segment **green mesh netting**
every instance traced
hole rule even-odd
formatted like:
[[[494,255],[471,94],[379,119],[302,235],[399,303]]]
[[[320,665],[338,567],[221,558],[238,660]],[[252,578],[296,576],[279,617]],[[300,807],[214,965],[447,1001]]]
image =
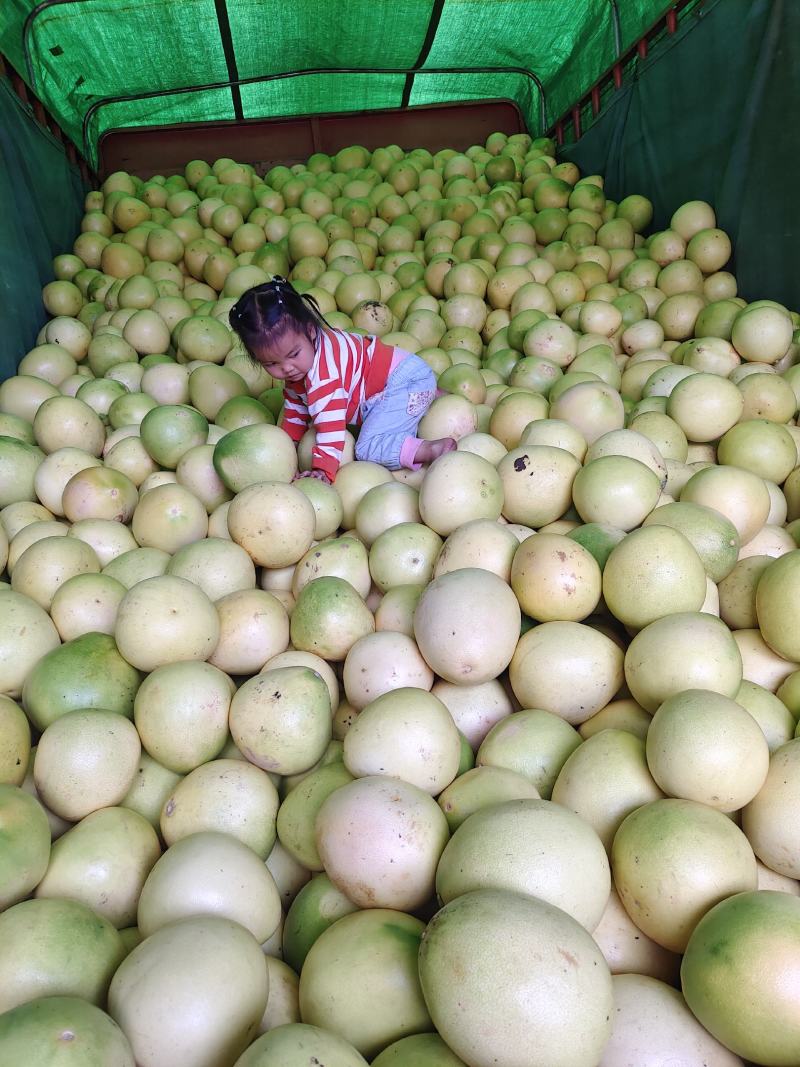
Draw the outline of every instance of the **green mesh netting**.
[[[94,163],[97,140],[105,130],[120,127],[359,110],[502,97],[516,102],[531,132],[541,133],[671,6],[664,0],[330,0],[297,0],[287,3],[269,0],[44,0],[5,0],[0,9],[0,48]],[[160,94],[233,81],[245,81],[241,87]],[[315,72],[268,81],[252,80],[300,71]]]

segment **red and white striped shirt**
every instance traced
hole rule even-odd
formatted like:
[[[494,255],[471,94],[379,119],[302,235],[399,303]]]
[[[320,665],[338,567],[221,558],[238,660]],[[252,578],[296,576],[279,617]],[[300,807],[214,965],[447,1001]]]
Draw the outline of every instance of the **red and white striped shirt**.
[[[298,385],[284,385],[284,407],[282,428],[298,443],[312,421],[317,432],[312,461],[313,469],[321,471],[332,481],[340,465],[347,424],[360,424],[362,405],[366,399],[383,390],[390,372],[394,349],[373,336],[365,336],[329,328],[318,330],[315,346],[315,359],[307,375]]]

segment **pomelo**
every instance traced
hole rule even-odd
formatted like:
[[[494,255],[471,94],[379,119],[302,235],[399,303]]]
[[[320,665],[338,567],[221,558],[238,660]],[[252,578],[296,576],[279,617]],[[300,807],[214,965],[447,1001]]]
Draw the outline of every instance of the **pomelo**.
[[[800,877],[800,838],[791,819],[787,818],[800,785],[800,739],[793,739],[779,748],[772,754],[766,779],[761,788],[742,813],[742,827],[759,859],[776,872],[794,878]]]
[[[279,1027],[259,1037],[236,1061],[235,1067],[304,1067],[315,1060],[326,1067],[366,1067],[367,1062],[351,1044],[330,1030],[303,1023],[296,1023]]]
[[[680,992],[665,982],[649,976],[634,973],[615,975],[612,980],[615,1006],[613,1027],[610,1039],[599,1062],[599,1067],[612,1067],[623,1062],[635,1063],[639,1067],[659,1067],[670,1062],[702,1063],[710,1067],[743,1067],[740,1058],[710,1035],[697,1021],[688,1008]]]
[[[552,792],[552,800],[576,812],[593,828],[609,852],[617,829],[631,811],[664,795],[648,770],[644,742],[627,731],[610,728],[590,737],[568,757],[560,771]]]
[[[289,907],[283,931],[282,949],[284,959],[299,974],[309,950],[322,932],[338,919],[357,910],[357,906],[346,895],[336,888],[324,872],[316,875],[301,889]]]
[[[300,1008],[303,1021],[331,1030],[352,1043],[362,1054],[371,1057],[403,1036],[431,1030],[432,1026],[423,997],[417,970],[417,957],[425,925],[413,916],[382,908],[354,912],[338,920],[319,936],[306,956],[300,979]],[[350,996],[350,984],[356,980],[361,993],[358,999]]]
[[[393,908],[399,911],[411,911],[427,902],[433,894],[436,867],[449,835],[445,816],[430,794],[402,780],[378,775],[358,779],[332,792],[322,805],[316,820],[316,844],[326,872],[333,883],[361,908]]]
[[[220,626],[216,609],[204,592],[191,582],[179,577],[162,575],[143,580],[128,590],[119,607],[114,638],[122,656],[139,670],[148,671],[178,660],[206,660],[213,651],[219,638]]]
[[[435,673],[446,680],[459,684],[478,684],[496,677],[508,666],[516,648],[520,622],[519,604],[509,586],[493,573],[475,568],[466,568],[440,576],[427,587],[420,598],[414,616],[414,633],[420,651]],[[489,608],[492,614],[491,626],[484,614]]]
[[[378,696],[365,705],[344,738],[344,763],[350,773],[357,777],[379,774],[400,778],[435,796],[453,781],[458,771],[460,755],[460,741],[458,731],[446,706],[436,696],[420,688],[401,687]]]
[[[374,618],[364,601],[349,582],[336,576],[324,576],[311,581],[300,592],[290,620],[290,635],[293,645],[299,650],[318,654],[327,660],[342,661],[359,638],[373,632],[375,627]]]
[[[453,1051],[473,1067],[516,1067],[523,1047],[530,1067],[579,1067],[597,1061],[610,1034],[613,1005],[611,977],[600,951],[589,935],[572,917],[549,903],[506,891],[484,890],[463,894],[440,910],[427,927],[420,952],[419,969],[423,992],[436,1029]],[[536,1033],[535,1046],[530,1045],[530,1033]]]
[[[545,799],[549,799],[555,782],[562,767],[571,753],[581,744],[581,738],[577,731],[559,715],[540,709],[523,709],[506,716],[489,731],[478,750],[476,760],[478,766],[498,767],[514,771],[529,781]]]
[[[21,694],[25,681],[34,665],[45,655],[60,645],[59,635],[48,614],[30,597],[7,588],[0,590],[0,692],[17,699]]]
[[[445,848],[437,868],[436,887],[438,897],[444,904],[470,891],[485,889],[503,889],[544,900],[562,909],[590,931],[595,927],[605,908],[610,890],[610,870],[602,842],[587,822],[558,804],[545,800],[518,799],[480,809],[459,826]]]
[[[696,928],[687,946],[681,970],[682,989],[689,1007],[703,1026],[728,1048],[745,1058],[769,1067],[789,1067],[797,1061],[800,1050],[800,1022],[796,989],[800,930],[800,901],[788,894],[771,891],[741,893],[724,900],[706,914]]]
[[[135,728],[129,720],[120,714],[100,708],[70,710],[48,725],[40,738],[34,763],[34,778],[37,792],[49,809],[63,818],[74,822],[99,809],[118,804],[132,785],[141,752],[141,744]]]
[[[135,924],[138,898],[150,870],[160,855],[161,849],[156,832],[143,816],[124,807],[107,807],[89,814],[54,843],[47,871],[36,889],[36,897],[65,898],[79,900],[119,929]]]
[[[217,1067],[221,1064],[233,1064],[255,1036],[268,996],[268,978],[261,948],[252,935],[236,922],[215,916],[199,916],[168,924],[134,948],[115,973],[109,992],[109,1012],[127,1036],[140,1067]]]
[[[265,770],[285,774],[294,774],[309,770],[322,755],[331,737],[331,706],[328,688],[319,674],[304,666],[288,666],[267,670],[245,682],[235,694],[231,703],[229,721],[233,740],[248,759]]]
[[[75,996],[96,1005],[104,1004],[111,979],[125,954],[122,938],[112,924],[78,901],[63,899],[24,900],[0,913],[0,1011],[4,1012],[34,999],[47,996]]]
[[[177,841],[155,862],[142,887],[137,910],[137,925],[144,938],[182,918],[203,915],[215,915],[239,922],[260,943],[267,940],[278,926],[281,916],[281,902],[273,879],[260,857],[242,842],[231,835],[214,831],[200,831]]]
[[[0,1018],[0,1061],[11,1064],[24,1062],[32,1067],[42,1067],[57,1063],[63,1067],[135,1067],[133,1053],[125,1036],[114,1021],[98,1007],[76,996],[42,996],[10,1010]]]
[[[628,914],[645,934],[673,952],[683,952],[693,930],[704,914],[720,900],[755,888],[757,875],[755,857],[746,837],[738,827],[722,813],[696,802],[676,799],[661,799],[645,805],[628,815],[617,832],[612,847],[612,867],[615,885]]]
[[[50,828],[44,809],[37,799],[13,784],[0,784],[0,870],[2,874],[0,881],[0,909],[6,909],[29,896],[44,876],[50,856]]]
[[[761,728],[749,712],[730,698],[706,690],[689,689],[669,697],[655,712],[647,737],[647,762],[653,777],[667,795],[697,801],[723,812],[737,811],[752,800],[764,785],[769,767],[769,749]]]

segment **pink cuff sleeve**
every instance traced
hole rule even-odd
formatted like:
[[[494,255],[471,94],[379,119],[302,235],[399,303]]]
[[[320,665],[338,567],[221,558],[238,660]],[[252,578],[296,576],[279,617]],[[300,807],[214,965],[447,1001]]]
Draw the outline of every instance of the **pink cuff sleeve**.
[[[409,436],[404,441],[401,447],[399,458],[401,466],[408,469],[415,470],[421,469],[422,463],[415,463],[415,457],[418,447],[422,443],[422,439]]]

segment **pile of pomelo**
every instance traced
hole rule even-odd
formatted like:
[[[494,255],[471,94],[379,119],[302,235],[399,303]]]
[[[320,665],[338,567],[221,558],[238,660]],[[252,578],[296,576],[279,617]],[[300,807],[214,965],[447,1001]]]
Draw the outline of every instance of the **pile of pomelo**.
[[[550,140],[495,134],[466,152],[353,148],[265,174],[227,158],[147,181],[119,172],[88,195],[81,233],[42,292],[50,320],[0,394],[0,1064],[165,1067],[652,1067],[798,1067],[800,1052],[800,518],[799,315],[769,300],[745,303],[727,266],[732,249],[709,204],[691,201],[648,237],[653,208],[643,196],[607,200],[601,178],[555,160]],[[227,322],[237,296],[278,272],[315,297],[331,326],[374,333],[428,361],[443,391],[420,423],[421,437],[456,437],[458,448],[417,473],[353,460],[353,436],[334,485],[294,476],[310,465],[313,431],[296,450],[280,426],[281,390],[242,350]]]

